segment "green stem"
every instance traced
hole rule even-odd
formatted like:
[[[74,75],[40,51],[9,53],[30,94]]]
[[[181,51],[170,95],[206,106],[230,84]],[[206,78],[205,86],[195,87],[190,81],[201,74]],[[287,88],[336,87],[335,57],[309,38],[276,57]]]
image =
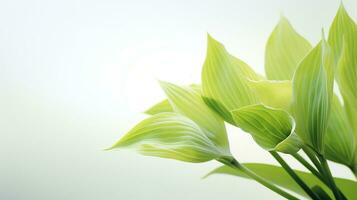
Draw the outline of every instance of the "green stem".
[[[280,164],[285,170],[304,191],[314,200],[318,200],[320,199],[309,187],[294,171],[283,159],[277,152],[271,151],[270,153]]]
[[[293,154],[294,159],[295,158],[311,172],[322,182],[327,186],[330,187],[329,184],[330,184],[328,180],[326,180],[326,178],[322,176],[320,172],[319,172],[309,163],[301,156],[298,154]],[[342,192],[338,189],[341,195],[344,199],[347,199]]]
[[[336,196],[336,195],[340,197],[340,199],[344,200],[348,199],[346,197],[339,188],[337,188],[327,163],[326,159],[321,155],[317,153],[309,147],[307,146],[303,146],[302,148],[305,153],[310,159],[318,170],[319,171],[322,178],[319,179],[326,184],[332,191],[336,199],[338,199]],[[323,161],[319,158],[321,158],[326,161],[325,167],[319,162]]]
[[[292,154],[293,157],[298,161],[311,172],[318,178],[323,182],[325,182],[325,180],[317,170],[301,156],[300,155],[296,153],[297,154]]]
[[[307,147],[304,147],[302,148],[305,153],[309,158],[318,170],[318,171],[322,172],[320,171],[324,171],[323,170],[320,163],[318,159],[316,158],[315,153],[314,151],[310,150],[310,148],[306,146]]]
[[[344,199],[342,195],[340,194],[342,194],[337,187],[332,175],[326,159],[323,156],[319,155],[318,156],[318,157],[321,163],[321,165],[324,171],[324,173],[330,184],[331,188],[332,192],[333,190],[334,195],[337,200],[342,200]]]
[[[217,159],[217,160],[226,165],[239,170],[240,171],[241,171],[251,178],[268,188],[278,194],[290,200],[299,200],[299,199],[290,194],[276,186],[262,177],[258,175],[249,169],[239,163],[236,159],[232,158],[220,158],[222,159]]]

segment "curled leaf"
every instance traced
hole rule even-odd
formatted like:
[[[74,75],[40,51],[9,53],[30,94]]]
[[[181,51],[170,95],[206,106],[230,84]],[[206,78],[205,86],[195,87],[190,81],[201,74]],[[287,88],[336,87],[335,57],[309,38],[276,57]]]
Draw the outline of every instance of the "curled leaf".
[[[302,143],[298,136],[294,133],[295,127],[295,123],[293,118],[285,111],[279,109],[275,109],[267,107],[263,105],[249,105],[236,110],[232,111],[232,114],[237,125],[242,129],[247,132],[251,134],[254,140],[263,148],[269,151],[279,151],[285,153],[296,153],[301,147]]]

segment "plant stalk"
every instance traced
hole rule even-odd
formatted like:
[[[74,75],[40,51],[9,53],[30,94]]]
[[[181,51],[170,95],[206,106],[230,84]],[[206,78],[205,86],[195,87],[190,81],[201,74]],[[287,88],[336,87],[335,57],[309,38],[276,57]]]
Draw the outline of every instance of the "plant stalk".
[[[321,175],[321,173],[314,168],[311,164],[306,161],[303,157],[296,153],[297,154],[293,154],[294,159],[295,158],[311,172],[322,182],[327,186],[330,188],[329,182],[325,177]],[[340,190],[340,189],[337,188],[343,198],[343,199],[347,199],[344,195]]]
[[[291,177],[305,192],[307,194],[314,200],[320,200],[320,199],[310,188],[294,171],[284,160],[278,153],[274,151],[270,151],[270,153],[280,164]]]
[[[325,182],[325,180],[321,175],[318,170],[315,169],[311,164],[306,161],[303,157],[296,153],[297,154],[292,154],[292,156],[306,168],[313,174],[323,182]]]
[[[315,154],[315,152],[311,150],[310,149],[309,147],[305,146],[306,147],[302,147],[302,148],[306,155],[307,155],[314,165],[318,170],[320,172],[324,171],[323,170],[319,161],[316,157]]]
[[[227,158],[217,159],[219,161],[224,164],[229,166],[235,169],[237,169],[241,171],[251,178],[263,185],[269,189],[282,196],[290,200],[299,200],[299,199],[292,195],[281,189],[262,177],[258,175],[249,169],[242,165],[235,159],[232,156],[231,158]]]
[[[327,184],[332,191],[334,195],[337,200],[341,200],[340,199],[345,200],[347,199],[345,196],[339,189],[336,185],[328,165],[327,161],[323,156],[312,150],[307,146],[306,146],[302,148],[305,153],[310,159],[314,164],[320,173],[325,181],[321,180],[326,184]],[[324,163],[324,164],[322,163],[323,161]]]
[[[321,165],[324,171],[324,173],[326,177],[329,182],[334,195],[337,200],[342,200],[346,199],[341,195],[343,195],[339,190],[334,180],[329,167],[327,161],[323,156],[319,155],[318,156],[318,157],[321,163]]]

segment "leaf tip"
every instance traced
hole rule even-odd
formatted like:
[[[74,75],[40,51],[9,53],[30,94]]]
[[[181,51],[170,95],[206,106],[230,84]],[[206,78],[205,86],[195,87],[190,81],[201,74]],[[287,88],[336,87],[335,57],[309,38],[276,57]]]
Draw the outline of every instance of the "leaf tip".
[[[116,148],[118,148],[118,143],[120,142],[118,142],[116,143],[111,146],[104,149],[102,150],[104,151],[108,151],[112,150]]]
[[[342,13],[347,13],[344,5],[343,1],[341,0],[340,3],[338,11]]]
[[[210,49],[214,49],[218,47],[223,46],[223,45],[214,38],[210,35],[212,34],[207,33],[207,47],[208,53]]]
[[[291,25],[288,19],[283,13],[282,11],[280,14],[280,16],[279,21],[277,27],[281,27],[281,28],[285,26],[291,27]]]
[[[345,18],[345,16],[348,20],[352,20],[352,19],[349,15],[344,5],[343,0],[342,2],[341,0],[340,5],[337,12],[337,17],[340,17]]]
[[[325,37],[325,32],[323,27],[321,30],[321,38],[323,42],[326,42]]]
[[[170,83],[166,81],[158,80],[158,82],[161,88],[164,90],[170,85],[172,85]]]

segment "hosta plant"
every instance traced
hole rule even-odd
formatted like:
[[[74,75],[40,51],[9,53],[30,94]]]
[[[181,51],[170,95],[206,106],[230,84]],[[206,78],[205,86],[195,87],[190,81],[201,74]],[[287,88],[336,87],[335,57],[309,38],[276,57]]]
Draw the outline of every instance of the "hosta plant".
[[[248,64],[230,54],[220,42],[208,35],[207,55],[203,65],[201,84],[181,86],[166,82],[159,82],[167,98],[147,110],[148,118],[139,123],[109,149],[114,149],[131,147],[146,155],[197,163],[215,160],[224,165],[212,171],[208,175],[220,173],[233,175],[254,180],[287,199],[298,199],[297,194],[312,199],[357,199],[357,181],[333,177],[327,160],[344,165],[357,177],[356,141],[357,137],[357,26],[341,4],[328,32],[328,36],[326,40],[323,32],[319,42],[314,46],[298,33],[294,29],[286,18],[282,17],[267,41],[265,52],[265,76],[256,73]],[[257,145],[269,152],[281,166],[259,163],[242,163],[231,154],[225,124],[230,124],[241,129],[252,136]],[[292,169],[282,156],[291,156],[303,165],[309,173]]]

